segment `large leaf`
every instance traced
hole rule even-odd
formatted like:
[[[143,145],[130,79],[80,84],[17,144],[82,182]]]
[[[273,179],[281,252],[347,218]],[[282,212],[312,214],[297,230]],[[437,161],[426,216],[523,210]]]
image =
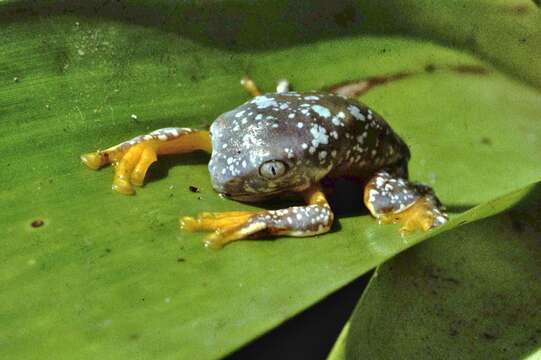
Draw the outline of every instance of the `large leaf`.
[[[498,358],[522,358],[541,349],[541,315],[539,311],[541,292],[539,277],[541,270],[541,186],[537,186],[526,200],[510,211],[443,234],[396,257],[378,268],[335,348],[330,359],[379,358],[459,358],[463,359]]]
[[[8,2],[0,7],[0,106],[2,187],[0,191],[2,254],[0,269],[0,356],[41,359],[45,353],[60,358],[176,357],[180,356],[214,357],[228,353],[399,252],[432,235],[502,210],[524,195],[517,192],[511,200],[489,203],[453,218],[449,225],[436,231],[400,238],[396,226],[380,226],[362,211],[340,215],[334,232],[321,237],[235,243],[218,252],[202,248],[201,235],[179,232],[177,218],[180,214],[253,208],[219,198],[210,188],[204,154],[165,159],[152,169],[151,181],[132,198],[110,192],[111,169],[93,173],[78,162],[79,153],[105,147],[140,133],[166,126],[205,127],[219,114],[247,100],[237,81],[248,72],[268,90],[277,78],[288,76],[298,90],[318,89],[349,80],[407,72],[416,74],[373,89],[362,98],[385,116],[412,147],[411,177],[431,184],[455,213],[541,178],[539,143],[541,134],[539,92],[464,52],[421,41],[391,36],[359,35],[367,18],[367,26],[378,19],[392,28],[393,19],[368,9],[361,19],[350,15],[364,12],[351,2],[340,2],[334,8],[323,3],[306,3],[295,11],[285,2],[258,2],[258,8],[247,2],[187,3],[139,1],[110,4],[48,2],[28,3]],[[528,77],[534,85],[536,70],[525,60],[520,72],[508,69],[510,74]],[[528,32],[530,41],[522,45],[535,54],[538,34]],[[523,23],[519,20],[501,23],[502,34]],[[199,186],[201,193],[188,192],[189,185]],[[510,55],[493,55],[503,61]],[[524,59],[531,54],[516,51]],[[21,12],[19,6],[32,8]]]

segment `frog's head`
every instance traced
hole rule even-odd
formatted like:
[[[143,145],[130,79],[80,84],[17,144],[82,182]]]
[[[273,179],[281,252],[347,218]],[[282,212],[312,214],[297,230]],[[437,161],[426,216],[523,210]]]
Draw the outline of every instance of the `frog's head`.
[[[209,168],[214,189],[218,192],[237,200],[251,202],[264,200],[279,194],[304,190],[312,183],[313,176],[307,168],[310,164],[301,160],[304,150],[296,139],[296,135],[285,129],[262,121],[242,124],[240,119],[232,118],[227,113],[216,119],[211,128],[213,151]]]

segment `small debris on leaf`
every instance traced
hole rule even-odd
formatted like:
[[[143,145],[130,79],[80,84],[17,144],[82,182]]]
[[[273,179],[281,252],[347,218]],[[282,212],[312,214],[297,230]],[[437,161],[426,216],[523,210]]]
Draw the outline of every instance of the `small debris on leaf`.
[[[31,226],[34,228],[36,228],[40,227],[44,225],[44,221],[40,219],[37,219],[31,222]]]

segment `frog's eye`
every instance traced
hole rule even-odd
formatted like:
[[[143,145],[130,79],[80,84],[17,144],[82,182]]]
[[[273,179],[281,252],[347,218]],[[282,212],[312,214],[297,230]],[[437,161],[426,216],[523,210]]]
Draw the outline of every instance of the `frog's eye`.
[[[268,179],[275,179],[280,177],[285,174],[287,169],[287,165],[283,162],[279,160],[271,160],[264,163],[260,166],[259,171],[260,175]]]

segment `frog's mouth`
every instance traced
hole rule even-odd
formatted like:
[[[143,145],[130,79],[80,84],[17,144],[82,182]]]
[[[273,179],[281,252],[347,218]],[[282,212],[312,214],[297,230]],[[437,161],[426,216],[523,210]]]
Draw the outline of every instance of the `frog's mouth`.
[[[285,191],[281,190],[277,191],[265,193],[237,193],[233,194],[227,193],[221,193],[226,197],[237,201],[244,202],[259,202],[267,200]]]

